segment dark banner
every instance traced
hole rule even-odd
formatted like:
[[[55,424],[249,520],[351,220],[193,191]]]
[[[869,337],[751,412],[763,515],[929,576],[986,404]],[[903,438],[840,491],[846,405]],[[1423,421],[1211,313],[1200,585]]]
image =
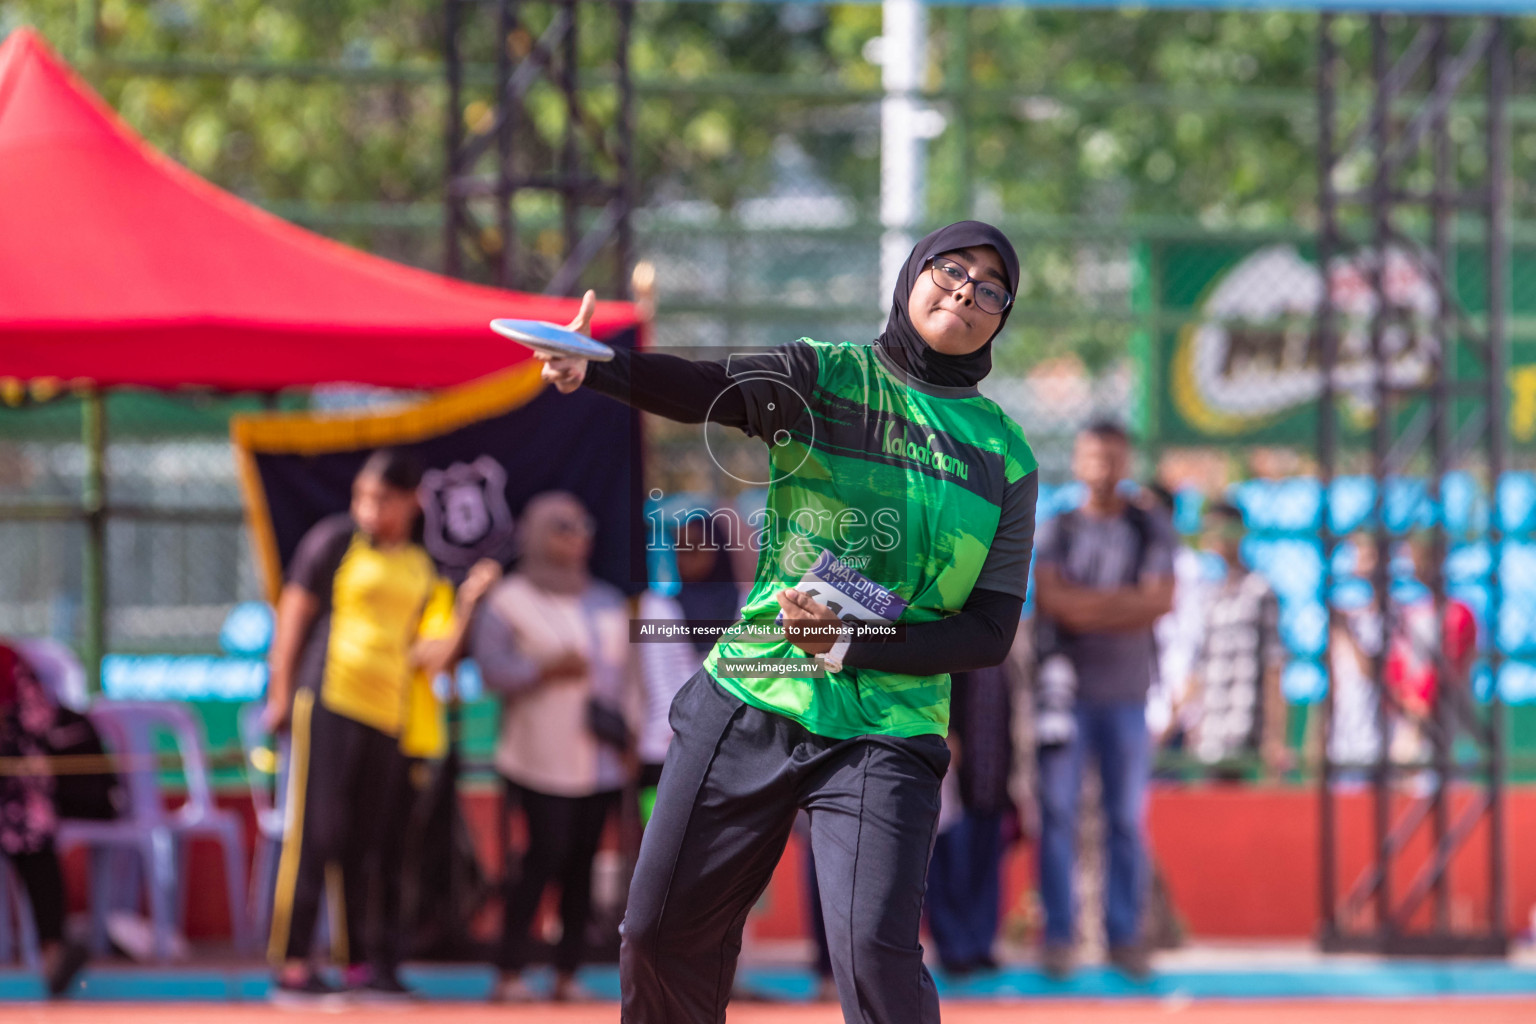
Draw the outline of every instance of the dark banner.
[[[567,490],[580,498],[596,521],[592,570],[630,594],[644,587],[642,442],[637,413],[623,404],[584,389],[565,396],[539,382],[539,362],[530,359],[493,376],[391,409],[356,414],[306,413],[245,416],[233,419],[231,430],[239,458],[249,524],[268,596],[275,599],[283,570],[305,532],[322,517],[348,509],[352,480],[371,451],[393,446],[414,452],[427,470],[422,486],[422,541],[447,576],[457,581],[477,558],[492,557],[509,564],[515,527],[527,500],[546,490]],[[634,330],[604,340],[617,346],[633,347]]]

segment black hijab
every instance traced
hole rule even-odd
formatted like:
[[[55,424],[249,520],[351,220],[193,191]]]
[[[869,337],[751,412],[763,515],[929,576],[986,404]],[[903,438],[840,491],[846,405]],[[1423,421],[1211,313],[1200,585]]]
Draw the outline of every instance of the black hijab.
[[[937,352],[924,341],[910,319],[908,301],[919,276],[933,257],[960,249],[987,246],[997,252],[1005,269],[1010,293],[1017,294],[1020,270],[1016,252],[1002,232],[988,224],[976,221],[961,221],[935,231],[918,242],[904,265],[896,283],[891,311],[885,330],[877,340],[895,363],[911,376],[930,384],[955,387],[974,387],[991,369],[991,338],[975,352],[959,356]],[[1001,331],[1012,308],[1011,304],[1002,314],[996,334]]]

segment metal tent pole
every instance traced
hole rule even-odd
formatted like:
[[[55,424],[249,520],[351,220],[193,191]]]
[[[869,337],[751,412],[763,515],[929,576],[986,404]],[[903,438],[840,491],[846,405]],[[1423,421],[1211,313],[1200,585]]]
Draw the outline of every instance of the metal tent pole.
[[[83,588],[84,620],[83,653],[88,682],[92,690],[99,691],[101,686],[101,663],[106,644],[106,489],[105,475],[106,415],[103,395],[93,388],[85,397],[82,409],[82,439],[85,449],[86,461],[82,502],[87,533],[83,561]]]

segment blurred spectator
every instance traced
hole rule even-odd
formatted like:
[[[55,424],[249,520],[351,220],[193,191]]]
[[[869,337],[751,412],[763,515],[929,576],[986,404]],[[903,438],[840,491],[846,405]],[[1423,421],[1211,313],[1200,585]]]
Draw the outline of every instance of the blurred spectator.
[[[575,495],[548,491],[531,499],[522,515],[517,569],[492,590],[477,621],[470,648],[487,686],[504,700],[494,763],[505,782],[509,802],[523,807],[529,841],[518,876],[508,881],[495,1001],[528,1001],[535,997],[521,976],[531,957],[530,929],[550,881],[560,884],[562,933],[556,956],[553,998],[565,1001],[583,996],[574,976],[585,955],[594,859],[609,811],[617,805],[633,753],[630,707],[635,682],[628,633],[629,609],[620,591],[588,574],[594,523]]]
[[[642,823],[649,823],[666,754],[672,738],[668,714],[677,692],[700,668],[722,631],[739,620],[743,597],[729,547],[719,543],[720,530],[728,537],[738,524],[734,510],[720,508],[689,513],[673,536],[673,552],[680,585],[675,598],[651,588],[641,594],[639,604],[639,619],[685,623],[689,629],[688,638],[637,644],[643,705],[637,750],[639,759],[639,807]],[[819,952],[817,967],[821,998],[836,1000],[809,845],[807,828],[804,860],[808,871],[808,901],[813,910],[813,933]],[[738,976],[733,985],[734,997],[748,1000],[763,999]],[[803,812],[795,820],[799,831],[807,819]]]
[[[803,810],[796,815],[794,830],[801,841],[804,895],[810,923],[811,936],[816,953],[814,968],[817,979],[815,999],[820,1002],[837,1002],[839,998],[834,975],[812,844],[809,814]]]
[[[369,945],[375,952],[372,969],[379,978],[397,978],[399,965],[406,953],[405,920],[406,870],[419,864],[426,838],[412,829],[412,823],[434,778],[430,762],[439,761],[447,754],[448,741],[443,702],[434,690],[435,677],[443,672],[450,676],[464,652],[468,632],[481,599],[501,576],[500,566],[489,559],[473,565],[457,592],[440,583],[421,616],[416,647],[416,667],[407,686],[398,753],[388,785],[395,794],[380,830],[376,861],[378,897]],[[409,888],[414,899],[420,889],[419,875]],[[412,907],[413,918],[420,907]]]
[[[9,863],[27,892],[35,920],[49,992],[55,996],[63,994],[86,961],[85,947],[66,940],[64,930],[65,890],[55,843],[59,812],[56,802],[56,779],[44,759],[79,745],[66,734],[80,727],[83,717],[61,710],[37,678],[28,662],[11,646],[0,643],[0,757],[15,765],[23,759],[37,759],[29,770],[0,772],[0,858]]]
[[[739,619],[743,594],[735,581],[729,552],[718,543],[713,533],[714,516],[701,514],[687,518],[674,536],[674,553],[680,584],[677,597],[668,597],[651,588],[640,596],[639,619],[684,622],[691,628],[687,642],[656,642],[637,644],[643,692],[644,712],[638,738],[642,815],[647,819],[672,733],[667,721],[672,700],[684,684],[699,670],[721,631]]]
[[[1204,537],[1207,548],[1221,557],[1227,570],[1224,580],[1211,590],[1187,689],[1193,711],[1188,747],[1195,757],[1225,778],[1242,778],[1243,767],[1232,763],[1260,756],[1268,776],[1275,777],[1289,765],[1285,739],[1287,713],[1280,683],[1287,653],[1279,635],[1279,599],[1270,583],[1244,564],[1241,551],[1245,528],[1242,511],[1227,502],[1217,502],[1206,511]]]
[[[1436,703],[1453,690],[1465,691],[1469,688],[1471,670],[1477,647],[1477,624],[1471,608],[1463,602],[1446,596],[1442,622],[1437,626],[1433,589],[1441,579],[1441,567],[1433,532],[1421,530],[1410,537],[1407,547],[1416,581],[1425,588],[1415,600],[1394,608],[1385,666],[1385,681],[1400,711],[1394,716],[1390,749],[1394,763],[1420,762],[1430,756],[1430,745],[1426,732],[1426,722],[1434,717]],[[1448,672],[1448,687],[1441,685],[1441,663]]]
[[[955,674],[952,679],[950,743],[953,757],[950,772],[958,784],[943,794],[946,801],[958,797],[960,807],[943,814],[929,866],[927,894],[928,924],[945,971],[958,975],[997,967],[992,948],[997,936],[1001,907],[1001,865],[1009,816],[1014,813],[1009,793],[1013,762],[1013,710],[1019,682],[1014,663],[1007,661],[996,667]]]
[[[1373,659],[1381,652],[1383,631],[1375,597],[1367,595],[1353,600],[1332,599],[1330,608],[1329,643],[1331,699],[1326,703],[1331,718],[1327,732],[1329,761],[1346,766],[1337,773],[1340,782],[1360,781],[1379,756],[1381,741],[1377,694],[1374,679]],[[1354,575],[1374,586],[1378,564],[1376,539],[1363,531],[1350,539],[1355,556]]]
[[[450,652],[440,643],[421,641],[422,613],[450,589],[424,548],[412,540],[421,509],[416,495],[422,468],[409,453],[385,449],[371,454],[354,480],[350,512],[322,520],[305,535],[293,557],[279,601],[272,648],[264,723],[274,732],[291,724],[290,806],[298,817],[287,829],[275,899],[269,954],[278,970],[271,996],[276,1003],[335,1003],[338,993],[310,967],[309,957],[321,896],[332,868],[340,867],[344,922],[331,921],[336,958],[345,962],[344,984],[361,998],[396,1001],[410,995],[395,973],[398,937],[384,932],[397,926],[399,876],[380,870],[394,850],[382,835],[400,800],[404,771],[400,743],[412,674],[420,668],[434,674]],[[460,635],[471,608],[500,570],[493,562],[478,566],[459,593]]]
[[[40,637],[16,639],[13,646],[27,664],[31,666],[34,674],[54,702],[62,708],[84,713],[90,706],[89,688],[84,667],[71,649],[56,639]]]
[[[1443,620],[1437,623],[1433,590],[1442,570],[1432,532],[1423,530],[1410,537],[1405,549],[1420,592],[1409,601],[1389,604],[1386,628],[1374,590],[1391,577],[1390,566],[1382,566],[1376,537],[1363,531],[1349,539],[1355,555],[1354,574],[1371,585],[1348,602],[1335,601],[1330,613],[1332,693],[1329,735],[1329,758],[1340,766],[1335,775],[1341,782],[1364,782],[1384,749],[1395,764],[1423,763],[1432,753],[1426,732],[1427,722],[1434,718],[1439,701],[1468,690],[1477,650],[1478,630],[1474,612],[1466,603],[1447,596]],[[1382,657],[1382,679],[1389,697],[1385,717],[1385,739],[1375,669],[1375,658]],[[1450,674],[1442,681],[1441,663]]]
[[[1044,523],[1036,544],[1039,783],[1041,802],[1040,888],[1047,917],[1042,963],[1049,974],[1059,978],[1071,971],[1074,930],[1073,870],[1079,800],[1085,759],[1092,753],[1098,760],[1107,830],[1106,931],[1112,962],[1134,977],[1147,974],[1147,956],[1140,929],[1146,873],[1144,820],[1151,742],[1146,721],[1146,696],[1157,669],[1153,624],[1173,608],[1175,535],[1168,518],[1128,503],[1119,491],[1131,454],[1128,435],[1116,423],[1098,422],[1079,433],[1073,449],[1073,473],[1088,491],[1084,505]]]
[[[1179,542],[1174,555],[1174,609],[1155,623],[1154,630],[1158,653],[1158,671],[1148,695],[1147,713],[1148,725],[1159,744],[1175,749],[1183,747],[1188,720],[1176,715],[1176,709],[1188,707],[1188,687],[1195,655],[1204,627],[1209,586],[1206,580],[1202,557],[1186,543]],[[1165,485],[1154,481],[1142,490],[1142,505],[1150,511],[1157,511],[1172,520],[1175,512],[1175,493]]]

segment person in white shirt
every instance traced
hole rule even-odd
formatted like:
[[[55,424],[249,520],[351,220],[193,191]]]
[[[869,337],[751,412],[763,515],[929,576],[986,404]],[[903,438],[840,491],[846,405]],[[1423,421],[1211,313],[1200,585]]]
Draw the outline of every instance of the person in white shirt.
[[[1186,704],[1189,680],[1208,609],[1211,587],[1201,554],[1182,542],[1175,551],[1173,567],[1174,581],[1174,609],[1155,623],[1154,630],[1158,654],[1158,674],[1148,694],[1147,719],[1149,731],[1160,746],[1178,734],[1190,722],[1181,720],[1178,710]],[[1147,507],[1158,509],[1172,520],[1175,512],[1175,494],[1166,486],[1155,481],[1143,489]]]
[[[503,700],[494,764],[505,785],[510,803],[521,807],[527,819],[528,844],[520,872],[508,892],[494,1001],[526,1001],[534,997],[521,975],[532,954],[530,930],[548,883],[560,885],[563,934],[555,959],[556,977],[552,997],[559,1001],[584,997],[574,975],[586,951],[586,930],[590,914],[592,867],[607,816],[618,804],[633,743],[630,707],[635,675],[629,638],[629,609],[621,592],[587,571],[595,524],[575,495],[547,491],[531,499],[522,514],[517,568],[488,593],[474,627],[470,648],[487,686]]]

